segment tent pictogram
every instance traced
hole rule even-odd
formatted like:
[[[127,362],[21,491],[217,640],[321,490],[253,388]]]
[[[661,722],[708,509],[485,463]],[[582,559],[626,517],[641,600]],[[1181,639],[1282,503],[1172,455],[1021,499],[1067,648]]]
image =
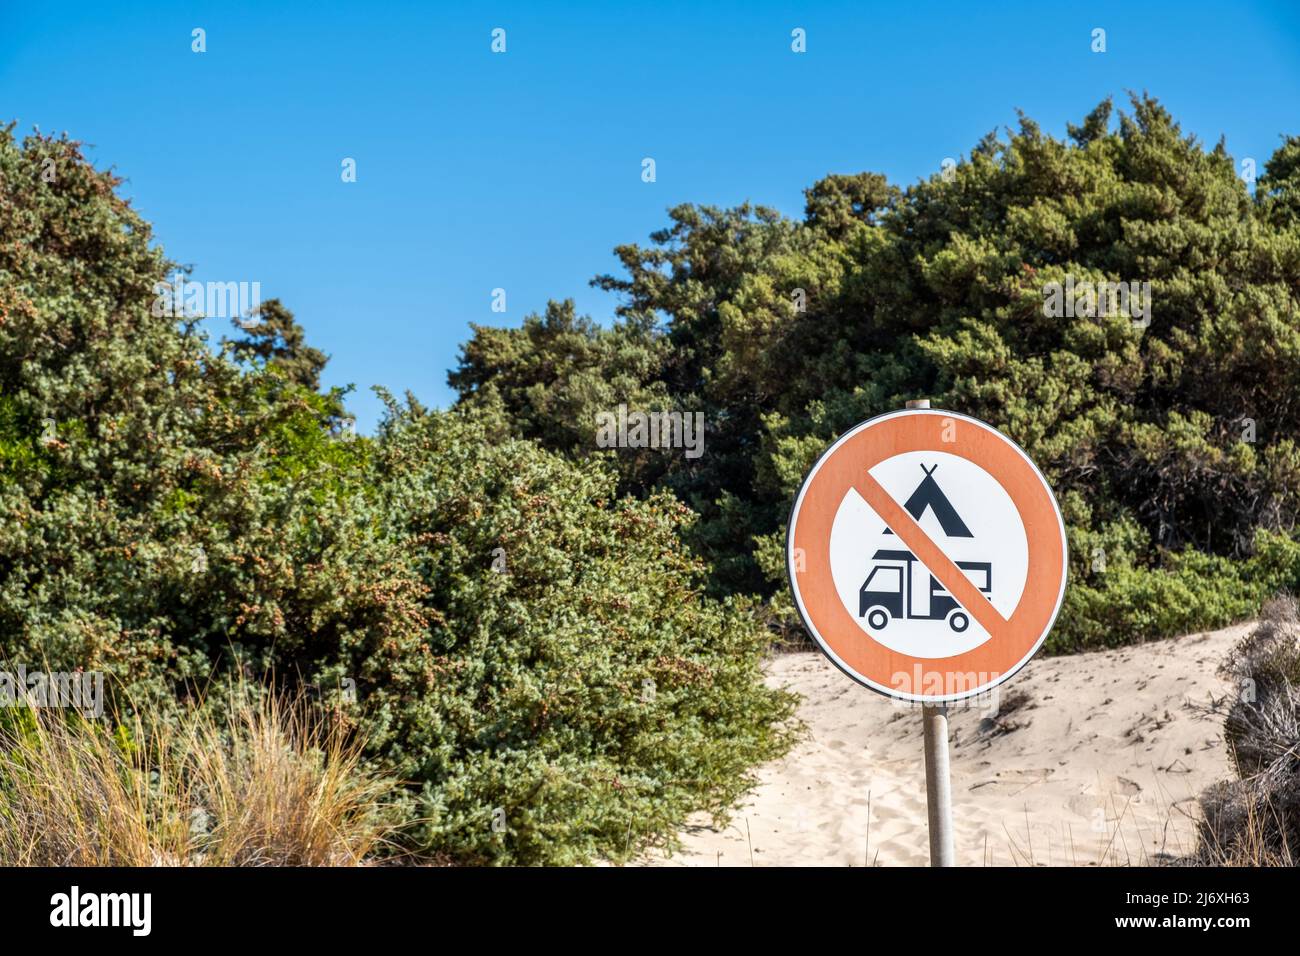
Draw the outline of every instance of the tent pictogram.
[[[945,535],[949,537],[974,537],[933,477],[937,464],[927,469],[922,465],[925,477],[904,504],[904,508],[919,522],[926,509],[931,509],[940,523]],[[885,528],[885,534],[894,534],[891,529]]]

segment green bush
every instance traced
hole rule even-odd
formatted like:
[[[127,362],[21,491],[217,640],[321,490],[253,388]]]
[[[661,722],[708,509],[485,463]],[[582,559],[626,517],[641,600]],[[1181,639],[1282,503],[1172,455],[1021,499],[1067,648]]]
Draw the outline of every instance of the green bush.
[[[75,143],[33,135],[20,144],[0,129],[0,554],[0,659],[58,670],[103,670],[114,694],[109,709],[132,708],[150,724],[175,719],[195,690],[219,705],[234,672],[312,688],[360,742],[376,768],[400,774],[408,846],[457,861],[538,863],[622,856],[653,838],[668,840],[689,810],[720,807],[742,790],[752,764],[782,750],[790,700],[764,687],[759,668],[765,633],[743,601],[715,602],[700,595],[704,568],[684,551],[678,537],[691,515],[671,496],[621,500],[604,465],[571,463],[526,441],[504,441],[468,416],[395,407],[379,438],[350,437],[340,423],[342,393],[314,391],[323,356],[307,347],[289,310],[271,301],[247,337],[213,347],[192,322],[151,314],[155,286],[170,270],[145,224],[116,193],[117,179],[86,164]],[[502,548],[509,573],[493,571],[495,548]]]
[[[572,463],[523,441],[491,442],[482,425],[453,414],[395,412],[377,442],[376,476],[386,537],[400,543],[428,591],[420,601],[430,626],[420,659],[428,686],[416,698],[377,687],[376,732],[390,733],[401,776],[424,782],[412,812],[421,820],[420,845],[475,859],[569,864],[599,853],[620,857],[647,837],[668,838],[689,809],[724,806],[747,787],[749,767],[781,751],[787,739],[772,728],[790,714],[789,696],[762,688],[759,666],[765,635],[744,603],[707,601],[699,591],[705,568],[684,549],[678,532],[693,517],[684,506],[664,494],[642,501],[614,498],[614,477],[598,462]]]
[[[1271,596],[1300,587],[1300,545],[1289,536],[1260,531],[1254,555],[1238,561],[1190,550],[1168,556],[1161,570],[1112,564],[1069,587],[1063,609],[1045,647],[1050,651],[1065,652],[1097,647],[1109,647],[1221,627],[1254,615]]]
[[[762,594],[788,632],[801,631],[784,592],[783,527],[799,482],[820,452],[849,426],[918,398],[986,420],[1026,448],[1058,493],[1071,539],[1070,595],[1052,646],[1062,650],[1212,627],[1258,608],[1268,561],[1254,564],[1260,531],[1291,536],[1300,502],[1300,407],[1289,400],[1300,386],[1300,138],[1285,137],[1251,194],[1222,142],[1209,150],[1182,131],[1157,101],[1142,95],[1116,123],[1108,99],[1059,140],[1022,115],[1018,130],[988,134],[954,167],[899,190],[877,174],[831,175],[810,187],[802,220],[759,207],[678,206],[648,244],[617,248],[623,272],[594,280],[624,297],[614,329],[601,330],[557,305],[519,330],[477,330],[451,380],[465,406],[483,406],[500,427],[580,457],[593,453],[594,412],[618,401],[704,411],[708,452],[697,461],[660,454],[657,470],[620,456],[623,487],[640,495],[668,487],[701,515],[691,541],[710,564],[713,592]],[[1149,282],[1150,310],[1137,301],[1111,314],[1048,315],[1049,283]],[[624,386],[614,399],[587,386],[602,361]]]

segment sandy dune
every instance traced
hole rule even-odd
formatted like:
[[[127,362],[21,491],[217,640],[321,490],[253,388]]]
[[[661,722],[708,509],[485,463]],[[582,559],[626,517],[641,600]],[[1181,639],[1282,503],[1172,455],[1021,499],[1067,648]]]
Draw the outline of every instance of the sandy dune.
[[[1220,721],[1202,716],[1198,709],[1227,691],[1214,670],[1248,624],[1219,631],[1106,652],[1035,660],[1005,687],[998,718],[988,719],[989,706],[952,711],[950,718],[956,851],[960,865],[1081,865],[1155,862],[1158,853],[1180,854],[1194,847],[1195,798],[1204,787],[1229,775]],[[790,687],[804,697],[800,711],[808,735],[787,757],[761,768],[759,784],[722,831],[700,817],[683,835],[684,851],[667,860],[659,852],[645,862],[663,865],[926,865],[928,856],[920,710],[896,704],[854,684],[814,651],[777,656],[769,666],[769,682]]]

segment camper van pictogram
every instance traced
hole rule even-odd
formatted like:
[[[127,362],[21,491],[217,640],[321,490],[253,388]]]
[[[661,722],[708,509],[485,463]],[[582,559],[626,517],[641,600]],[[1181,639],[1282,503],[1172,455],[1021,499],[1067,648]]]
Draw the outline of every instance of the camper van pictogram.
[[[953,631],[960,633],[970,627],[969,615],[935,577],[926,573],[911,551],[899,549],[879,549],[872,555],[872,568],[859,593],[859,617],[866,617],[869,626],[877,630],[885,628],[892,619],[946,620]],[[933,510],[946,536],[960,538],[974,537],[933,478],[936,466],[922,467],[925,477],[903,506],[918,522],[927,508]],[[991,562],[955,561],[956,565],[986,597],[991,594]],[[928,583],[916,579],[923,575],[928,579]],[[894,534],[887,527],[885,534]]]

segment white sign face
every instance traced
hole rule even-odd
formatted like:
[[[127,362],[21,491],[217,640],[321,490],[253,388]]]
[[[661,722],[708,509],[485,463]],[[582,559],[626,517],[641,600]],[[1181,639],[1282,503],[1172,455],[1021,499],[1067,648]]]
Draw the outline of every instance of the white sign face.
[[[889,649],[920,658],[947,658],[974,649],[990,639],[989,632],[961,608],[924,563],[915,557],[855,489],[848,489],[835,517],[830,542],[830,565],[838,596],[863,632]],[[906,506],[921,528],[989,599],[1003,616],[1009,618],[1022,597],[1028,572],[1028,542],[1020,515],[1007,492],[985,470],[966,459],[944,452],[909,452],[886,459],[869,470],[893,500]]]

